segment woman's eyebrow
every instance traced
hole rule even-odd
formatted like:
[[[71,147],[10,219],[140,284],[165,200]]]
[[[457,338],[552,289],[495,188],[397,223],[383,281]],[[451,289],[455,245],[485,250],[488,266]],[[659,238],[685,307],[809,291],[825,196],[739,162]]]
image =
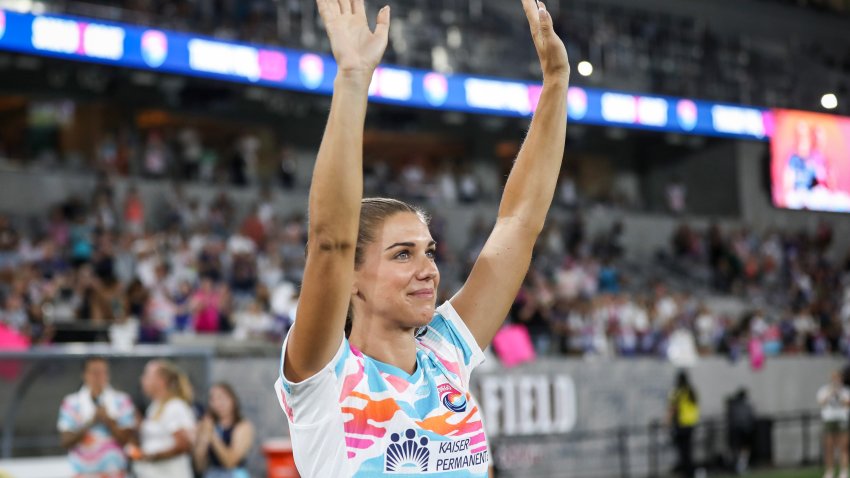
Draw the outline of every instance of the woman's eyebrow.
[[[413,242],[399,242],[401,243],[397,243],[393,244],[385,249],[385,250],[389,250],[396,247],[405,247],[412,248],[416,246],[417,245]],[[428,247],[431,247],[436,245],[436,241],[432,240],[428,243]]]

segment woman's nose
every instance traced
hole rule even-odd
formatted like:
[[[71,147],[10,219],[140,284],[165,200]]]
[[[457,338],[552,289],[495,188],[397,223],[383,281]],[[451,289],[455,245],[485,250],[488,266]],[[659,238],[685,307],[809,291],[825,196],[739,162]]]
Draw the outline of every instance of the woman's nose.
[[[438,270],[435,262],[430,258],[426,256],[423,256],[418,267],[417,278],[421,280],[426,280],[435,278],[438,274]]]

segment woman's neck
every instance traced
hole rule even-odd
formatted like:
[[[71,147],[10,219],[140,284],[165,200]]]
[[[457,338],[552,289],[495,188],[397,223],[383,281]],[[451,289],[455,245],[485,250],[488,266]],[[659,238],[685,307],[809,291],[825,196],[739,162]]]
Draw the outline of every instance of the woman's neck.
[[[162,404],[166,403],[172,396],[167,390],[155,393],[151,396],[152,400],[158,402]]]
[[[220,415],[218,418],[218,425],[222,426],[223,428],[227,428],[233,425],[234,423],[234,417],[231,415]]]
[[[377,360],[396,367],[412,375],[416,369],[416,346],[413,334],[413,330],[409,329],[388,327],[382,327],[374,321],[356,319],[349,338],[350,343],[364,354]]]

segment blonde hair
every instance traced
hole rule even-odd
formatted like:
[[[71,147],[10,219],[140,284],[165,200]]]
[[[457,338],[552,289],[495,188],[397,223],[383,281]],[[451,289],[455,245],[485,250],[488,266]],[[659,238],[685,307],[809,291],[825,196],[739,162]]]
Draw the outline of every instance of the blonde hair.
[[[157,371],[164,380],[169,394],[168,399],[174,398],[178,398],[190,404],[192,403],[194,396],[193,388],[189,379],[185,372],[174,363],[167,360],[155,360],[153,363],[157,365]]]

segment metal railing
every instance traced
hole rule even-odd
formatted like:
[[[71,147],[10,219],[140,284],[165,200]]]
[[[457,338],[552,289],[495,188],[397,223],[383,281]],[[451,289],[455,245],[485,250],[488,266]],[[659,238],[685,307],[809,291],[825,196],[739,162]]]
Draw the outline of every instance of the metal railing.
[[[551,478],[561,477],[580,478],[603,477],[636,478],[657,478],[668,476],[673,467],[675,455],[670,428],[656,420],[645,426],[626,426],[595,430],[578,431],[562,435],[539,435],[516,437],[501,437],[492,440],[494,462],[498,477],[512,477],[533,476]],[[760,416],[757,422],[755,441],[751,456],[754,466],[775,467],[787,467],[808,466],[819,462],[821,454],[819,432],[821,424],[818,413],[811,411]],[[729,467],[732,462],[728,441],[728,426],[722,418],[714,417],[702,421],[694,430],[693,451],[696,468],[719,470]],[[796,450],[800,453],[796,459],[778,459],[775,451],[779,440],[784,440],[783,447]]]

